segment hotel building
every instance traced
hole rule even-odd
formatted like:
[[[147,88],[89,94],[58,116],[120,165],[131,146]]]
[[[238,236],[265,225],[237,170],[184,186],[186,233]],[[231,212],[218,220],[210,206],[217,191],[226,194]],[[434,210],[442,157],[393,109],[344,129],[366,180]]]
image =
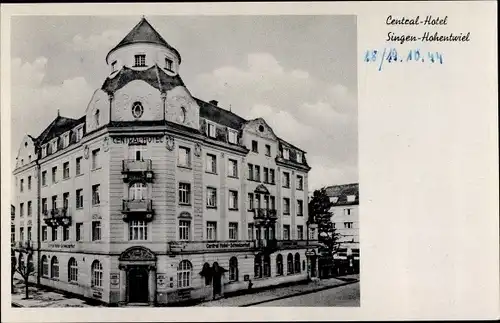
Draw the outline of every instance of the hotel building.
[[[16,206],[14,248],[19,261],[32,261],[37,269],[35,279],[39,284],[101,301],[110,305],[139,304],[167,304],[196,299],[209,299],[242,289],[262,287],[303,280],[317,276],[317,230],[314,224],[307,225],[308,166],[305,152],[276,135],[263,118],[247,120],[219,106],[215,100],[206,102],[192,96],[180,76],[181,55],[143,18],[120,43],[110,50],[105,59],[109,69],[109,75],[94,93],[82,117],[74,119],[58,115],[38,137],[25,136],[19,149],[14,173]]]
[[[333,205],[330,210],[332,214],[331,220],[337,232],[340,236],[339,240],[340,244],[338,251],[334,256],[334,260],[337,273],[348,272],[359,273],[359,258],[360,254],[359,243],[359,183],[339,185],[326,187],[326,193],[329,197]]]

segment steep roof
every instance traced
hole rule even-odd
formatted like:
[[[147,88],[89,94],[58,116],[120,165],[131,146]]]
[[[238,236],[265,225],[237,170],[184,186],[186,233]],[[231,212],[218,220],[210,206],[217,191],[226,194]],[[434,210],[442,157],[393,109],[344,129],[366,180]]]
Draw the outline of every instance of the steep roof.
[[[106,61],[110,53],[121,47],[132,44],[139,43],[144,43],[157,44],[166,47],[175,52],[179,59],[179,64],[181,60],[181,57],[177,50],[167,43],[164,39],[151,25],[145,18],[142,18],[138,24],[112,49],[109,52],[106,58]]]
[[[160,91],[165,92],[177,86],[183,86],[184,84],[180,76],[179,75],[171,76],[167,74],[159,67],[156,64],[145,70],[135,70],[125,66],[112,78],[107,77],[102,86],[102,90],[108,93],[113,93],[121,88],[131,81],[136,80],[143,80]]]
[[[330,186],[326,188],[326,192],[327,196],[332,197],[338,197],[338,199],[334,206],[339,205],[350,205],[359,204],[359,183],[352,183],[350,184],[338,185]],[[347,201],[347,196],[352,196],[350,195],[355,195],[355,199],[353,202]]]
[[[35,139],[37,144],[43,144],[55,138],[77,126],[77,125],[85,122],[85,116],[78,119],[74,119],[60,116],[58,115],[46,129]]]
[[[247,122],[245,119],[227,110],[221,108],[217,106],[197,98],[194,98],[200,107],[200,117],[207,119],[228,127],[235,129],[240,129],[243,124]]]

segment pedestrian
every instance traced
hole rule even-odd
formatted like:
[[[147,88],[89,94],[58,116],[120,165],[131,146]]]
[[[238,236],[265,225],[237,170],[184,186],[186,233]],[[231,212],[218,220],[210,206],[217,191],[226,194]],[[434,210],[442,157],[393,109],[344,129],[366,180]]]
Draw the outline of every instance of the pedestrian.
[[[249,279],[248,288],[250,291],[252,288],[253,284],[251,280],[252,279]]]

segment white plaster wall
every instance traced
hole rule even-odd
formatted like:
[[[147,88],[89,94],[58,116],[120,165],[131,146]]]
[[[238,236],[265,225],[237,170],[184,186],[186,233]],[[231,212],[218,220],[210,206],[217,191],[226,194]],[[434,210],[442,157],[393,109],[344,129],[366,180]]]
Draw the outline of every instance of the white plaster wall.
[[[107,94],[103,90],[98,89],[94,93],[87,107],[86,112],[86,132],[88,133],[100,127],[109,122],[109,99]],[[94,115],[97,110],[99,110],[99,125],[97,125]]]
[[[134,80],[115,92],[112,107],[111,117],[113,121],[131,121],[140,120],[144,121],[159,120],[163,120],[163,104],[159,90],[153,87],[144,81],[140,80]],[[144,110],[143,115],[137,119],[132,115],[132,104],[138,101],[142,103]]]

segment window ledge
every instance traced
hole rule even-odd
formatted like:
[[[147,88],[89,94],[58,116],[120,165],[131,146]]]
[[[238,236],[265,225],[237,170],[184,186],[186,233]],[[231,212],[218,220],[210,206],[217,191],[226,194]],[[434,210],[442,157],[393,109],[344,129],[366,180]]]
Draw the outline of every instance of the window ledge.
[[[190,203],[179,203],[178,205],[181,206],[190,207],[193,205]]]
[[[75,177],[79,177],[85,175],[82,173],[78,174],[76,174]]]
[[[228,178],[237,179],[238,179],[238,176],[236,176],[228,175]]]
[[[237,211],[240,209],[236,208],[229,208],[229,211]]]
[[[219,174],[217,172],[205,171],[206,174],[217,175]]]
[[[207,206],[207,210],[208,209],[216,210],[217,208],[217,206]]]
[[[192,167],[187,165],[177,165],[178,169],[179,168],[185,169],[192,170]]]
[[[101,167],[103,166],[99,166],[99,167],[94,168],[90,171],[97,171],[103,168]]]

